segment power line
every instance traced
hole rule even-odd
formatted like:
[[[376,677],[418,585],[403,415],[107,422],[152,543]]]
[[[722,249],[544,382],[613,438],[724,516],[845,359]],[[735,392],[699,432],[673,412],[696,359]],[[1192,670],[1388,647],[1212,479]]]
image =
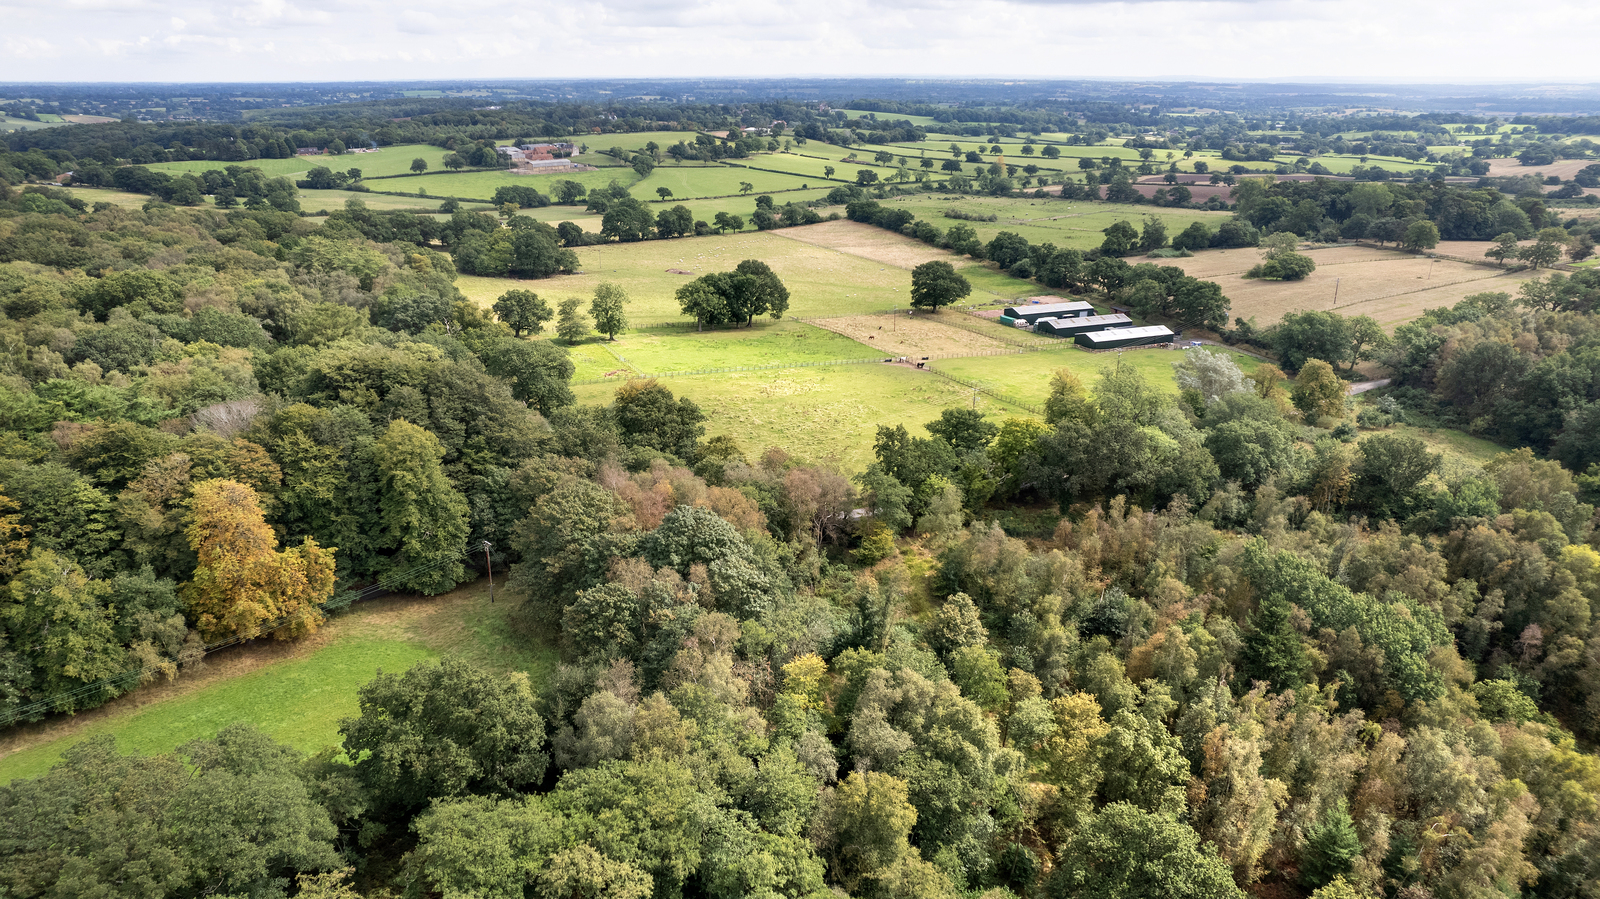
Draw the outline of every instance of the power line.
[[[267,621],[246,632],[204,645],[199,657],[264,636],[318,614],[337,611],[390,590],[415,575],[428,573],[460,559],[469,552],[463,548],[429,563],[393,574],[356,592],[338,595],[315,607]],[[110,676],[0,713],[0,727],[8,726],[20,720],[32,720],[52,710],[66,707],[76,700],[96,694],[110,687],[131,688],[149,675],[179,664],[180,659],[172,658]]]

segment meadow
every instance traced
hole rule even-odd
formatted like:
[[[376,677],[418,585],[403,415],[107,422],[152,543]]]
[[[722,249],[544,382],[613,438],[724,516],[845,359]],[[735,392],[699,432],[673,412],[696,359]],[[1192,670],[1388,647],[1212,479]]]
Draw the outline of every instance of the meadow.
[[[151,164],[145,167],[155,171],[163,171],[175,176],[185,173],[198,173],[209,170],[219,170],[234,165],[257,168],[271,176],[300,176],[319,165],[338,171],[358,168],[366,178],[410,174],[411,161],[421,157],[428,162],[429,170],[443,170],[443,159],[451,151],[425,144],[385,147],[373,153],[348,154],[340,156],[298,156],[285,159],[259,159],[239,161],[195,160]]]
[[[847,337],[801,322],[765,318],[747,327],[722,329],[703,332],[665,330],[628,332],[607,343],[607,348],[639,372],[649,374],[725,368],[825,362],[848,359],[882,358],[886,353]]]
[[[1140,228],[1147,217],[1153,216],[1165,223],[1169,236],[1174,236],[1195,221],[1204,221],[1214,228],[1229,217],[1229,213],[1165,208],[1143,205],[1123,205],[1054,199],[972,197],[961,195],[915,194],[878,201],[886,207],[903,208],[944,230],[956,225],[968,225],[985,243],[1004,230],[1019,234],[1033,244],[1051,243],[1060,248],[1092,249],[1104,241],[1104,230],[1118,221],[1127,221]],[[978,215],[996,215],[996,222],[961,220],[944,217],[947,209]]]
[[[929,363],[934,369],[980,384],[999,393],[1033,404],[1042,404],[1049,396],[1051,377],[1058,370],[1065,369],[1077,375],[1086,387],[1093,388],[1102,370],[1122,366],[1138,370],[1152,386],[1164,393],[1175,395],[1178,391],[1171,364],[1182,359],[1182,353],[1174,350],[1152,348],[1128,350],[1124,352],[1092,352],[1075,347],[1070,340],[1062,340],[1060,348],[1009,356],[939,359]],[[1226,351],[1248,376],[1262,361],[1243,353]]]
[[[330,619],[314,636],[288,644],[266,641],[216,654],[197,672],[183,674],[176,682],[150,685],[92,711],[13,729],[0,740],[0,783],[44,773],[69,747],[90,737],[114,733],[120,750],[149,754],[169,751],[189,741],[214,736],[222,727],[237,721],[253,724],[272,737],[306,753],[337,744],[339,720],[358,714],[356,690],[380,671],[396,673],[426,659],[456,654],[497,672],[526,671],[538,685],[554,672],[556,652],[513,632],[510,619],[515,603],[489,601],[486,579],[434,598],[393,597],[366,602]]]
[[[627,314],[636,325],[686,321],[674,297],[677,288],[700,274],[732,270],[742,259],[762,259],[779,275],[791,293],[788,317],[803,318],[886,311],[909,304],[910,272],[901,268],[784,237],[794,229],[768,231],[576,248],[582,273],[534,281],[462,276],[455,282],[465,295],[486,307],[508,289],[530,289],[553,301],[568,296],[590,297],[598,283],[611,280],[626,289],[631,299]],[[1032,284],[1000,275],[1020,290],[1032,290]],[[669,269],[692,272],[688,275],[672,273]]]
[[[903,365],[856,364],[831,367],[803,368],[668,378],[662,381],[673,393],[696,401],[707,415],[707,436],[730,435],[751,458],[772,446],[782,447],[796,457],[815,462],[832,460],[846,473],[860,472],[873,460],[872,446],[878,426],[902,425],[922,436],[921,425],[937,419],[943,409],[954,406],[974,407],[996,422],[1011,416],[1029,417],[1028,413],[926,371]],[[573,389],[581,403],[610,403],[615,385],[577,385]]]

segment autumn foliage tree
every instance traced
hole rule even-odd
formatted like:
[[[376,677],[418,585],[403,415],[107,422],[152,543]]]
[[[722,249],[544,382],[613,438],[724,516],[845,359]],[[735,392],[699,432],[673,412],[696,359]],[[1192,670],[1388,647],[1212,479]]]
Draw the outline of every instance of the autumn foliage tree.
[[[193,490],[191,523],[186,532],[191,548],[199,555],[193,579],[183,587],[183,596],[200,632],[207,640],[236,635],[251,635],[264,624],[286,617],[289,624],[274,633],[281,640],[313,632],[323,620],[318,607],[332,596],[335,578],[333,548],[322,548],[309,536],[302,545],[278,551],[275,534],[266,523],[255,490],[235,481],[219,479],[201,482]]]

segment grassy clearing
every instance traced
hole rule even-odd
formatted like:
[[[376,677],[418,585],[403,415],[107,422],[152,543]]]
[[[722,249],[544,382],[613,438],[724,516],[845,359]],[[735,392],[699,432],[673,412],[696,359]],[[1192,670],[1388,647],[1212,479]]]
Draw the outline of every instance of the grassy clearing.
[[[244,721],[306,753],[337,743],[338,720],[357,713],[356,689],[380,671],[397,672],[425,659],[454,654],[496,671],[527,671],[537,683],[547,680],[556,666],[554,650],[533,646],[512,632],[508,617],[516,605],[504,600],[489,604],[486,580],[433,599],[397,598],[371,601],[331,620],[317,635],[294,644],[269,644],[232,650],[208,662],[207,669],[171,684],[147,687],[89,713],[14,730],[0,744],[0,782],[43,774],[68,747],[89,737],[113,733],[121,750],[148,754],[167,751],[191,740],[209,737],[231,722]]]
[[[1232,302],[1232,316],[1255,320],[1259,326],[1271,325],[1288,312],[1332,309],[1346,315],[1370,315],[1387,329],[1415,318],[1425,309],[1451,306],[1466,296],[1490,290],[1515,294],[1520,284],[1534,275],[1530,272],[1510,273],[1479,265],[1440,260],[1398,251],[1356,247],[1338,247],[1306,251],[1318,264],[1317,270],[1300,282],[1282,282],[1243,279],[1242,274],[1261,260],[1256,249],[1204,251],[1190,258],[1153,261],[1182,267],[1189,275],[1218,283]]]
[[[621,336],[610,347],[642,373],[660,373],[722,368],[879,357],[886,354],[847,337],[801,322],[765,319],[750,327],[702,332],[632,332]]]
[[[674,296],[678,287],[700,274],[731,270],[743,259],[759,259],[771,266],[791,291],[789,316],[803,318],[886,311],[909,303],[910,273],[905,270],[779,236],[783,230],[586,247],[576,250],[583,273],[534,281],[461,276],[456,284],[467,296],[486,306],[513,287],[532,290],[553,301],[568,296],[590,297],[600,281],[612,281],[624,287],[632,299],[628,315],[637,324],[684,320]],[[668,269],[691,271],[693,275],[672,274]]]
[[[150,195],[131,193],[117,190],[85,187],[66,187],[62,189],[85,202],[92,204],[102,202],[125,208],[140,208],[151,199]]]
[[[731,435],[750,457],[771,446],[780,446],[797,457],[815,462],[834,460],[847,474],[863,470],[873,459],[872,446],[878,426],[901,424],[921,436],[923,424],[937,419],[943,408],[973,405],[973,391],[929,373],[901,365],[855,365],[671,378],[662,382],[676,394],[694,399],[709,416],[707,436]],[[974,406],[995,420],[1028,414],[979,394]],[[608,403],[613,399],[613,385],[581,385],[573,389],[582,403]]]
[[[1002,393],[1032,403],[1041,404],[1048,398],[1051,377],[1055,371],[1065,368],[1073,372],[1092,390],[1102,369],[1119,365],[1138,369],[1152,385],[1169,394],[1178,393],[1171,364],[1183,358],[1181,352],[1161,349],[1139,349],[1120,353],[1093,353],[1075,348],[1068,341],[1063,341],[1063,348],[1012,356],[935,360],[931,364],[935,369],[978,383]],[[1239,353],[1229,353],[1248,376],[1260,363],[1258,359]]]

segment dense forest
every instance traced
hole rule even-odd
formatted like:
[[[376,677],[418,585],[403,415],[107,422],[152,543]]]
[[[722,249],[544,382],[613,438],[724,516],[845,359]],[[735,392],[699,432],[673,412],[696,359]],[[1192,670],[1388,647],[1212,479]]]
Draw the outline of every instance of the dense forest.
[[[546,684],[450,660],[383,674],[365,687],[337,746],[307,759],[242,725],[157,757],[122,756],[107,738],[80,743],[47,776],[0,787],[0,889],[8,896],[451,897],[1225,897],[1255,894],[1462,899],[1599,895],[1600,561],[1593,524],[1600,495],[1600,337],[1591,275],[1537,278],[1517,296],[1478,295],[1377,339],[1352,319],[1291,319],[1258,337],[1281,357],[1246,377],[1224,354],[1194,349],[1177,362],[1178,397],[1114,362],[1089,383],[1059,373],[1042,417],[989,421],[970,410],[945,409],[920,433],[880,427],[871,466],[857,472],[708,434],[706,412],[657,381],[629,380],[606,406],[575,403],[567,351],[537,334],[552,314],[511,293],[489,314],[456,290],[457,271],[538,275],[570,268],[571,237],[532,220],[462,213],[440,220],[351,206],[319,222],[295,213],[292,192],[241,169],[225,173],[239,209],[89,206],[58,190],[0,188],[0,708],[11,721],[82,710],[197,663],[206,646],[260,632],[297,640],[369,585],[435,596],[477,576],[466,550],[488,544],[508,571],[522,639],[557,644],[562,664]],[[1238,191],[1235,232],[1343,229],[1355,219],[1555,226],[1537,200],[1439,185],[1322,185],[1312,182]],[[1438,453],[1394,424],[1438,420],[1524,447],[1481,465]],[[1109,299],[1169,275],[1100,254],[1071,275],[1082,293]],[[1334,366],[1381,356],[1401,385],[1354,416]],[[1035,260],[1026,242],[1000,241],[978,251]],[[881,215],[857,195],[852,217]]]

